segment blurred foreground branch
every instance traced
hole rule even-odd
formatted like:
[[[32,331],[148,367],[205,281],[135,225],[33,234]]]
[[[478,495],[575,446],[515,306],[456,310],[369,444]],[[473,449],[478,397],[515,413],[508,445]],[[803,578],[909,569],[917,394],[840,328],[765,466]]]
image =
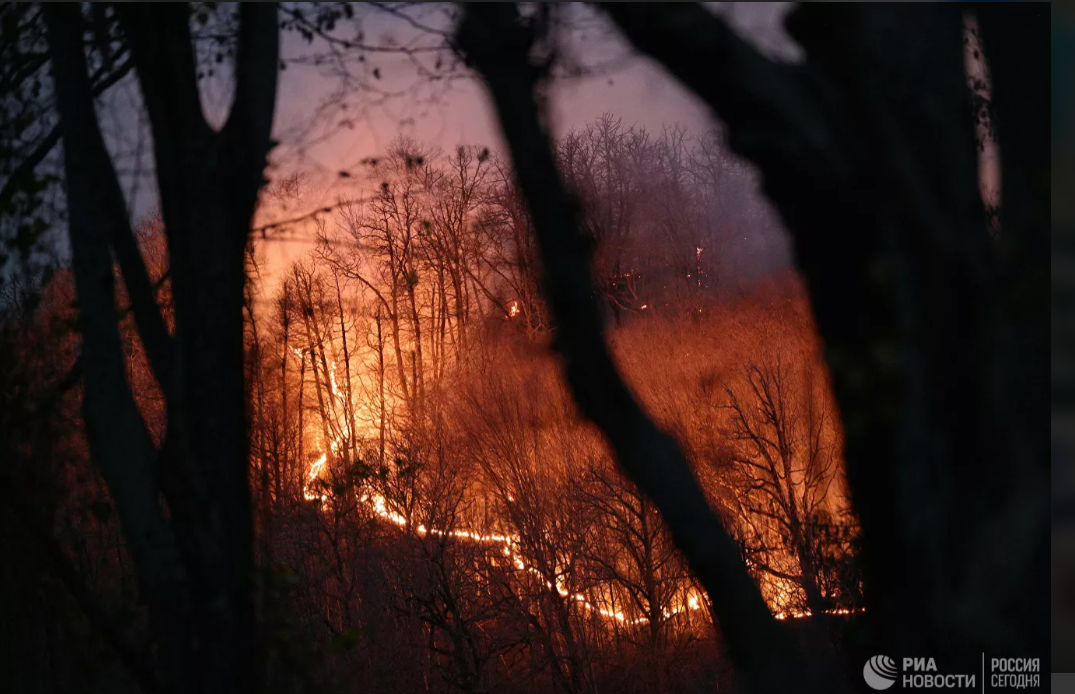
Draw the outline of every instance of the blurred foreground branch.
[[[579,231],[579,206],[566,189],[557,170],[535,92],[541,85],[544,71],[528,58],[541,37],[541,14],[524,24],[513,5],[471,5],[459,30],[459,44],[489,86],[511,154],[518,181],[529,204],[544,267],[544,287],[555,323],[555,347],[564,359],[565,375],[581,412],[602,430],[623,469],[657,505],[675,540],[708,593],[735,664],[753,692],[811,691],[796,653],[776,623],[740,557],[737,548],[710,507],[675,439],[659,429],[643,410],[618,373],[606,343],[589,262],[591,253]]]

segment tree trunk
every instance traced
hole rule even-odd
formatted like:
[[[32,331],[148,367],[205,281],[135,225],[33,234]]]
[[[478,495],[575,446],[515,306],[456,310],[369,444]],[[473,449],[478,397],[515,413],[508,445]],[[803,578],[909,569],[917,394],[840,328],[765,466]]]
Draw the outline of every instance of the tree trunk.
[[[798,266],[807,281],[844,419],[849,484],[863,530],[868,611],[881,651],[934,653],[950,662],[971,663],[982,651],[1047,658],[1048,605],[1036,596],[1047,595],[1049,518],[1046,437],[1037,433],[1045,417],[1048,350],[1036,331],[1048,311],[1048,7],[1008,4],[979,10],[996,81],[997,109],[1000,152],[1005,171],[1002,207],[1013,215],[997,241],[989,235],[979,192],[975,135],[964,69],[963,30],[959,5],[799,5],[788,26],[808,54],[803,65],[774,64],[758,54],[717,18],[696,5],[633,6],[606,4],[605,8],[635,46],[658,60],[711,106],[726,124],[730,146],[760,166],[766,189],[794,237]]]
[[[531,62],[529,53],[545,24],[541,13],[525,24],[513,6],[469,4],[457,40],[489,86],[512,157],[519,185],[527,200],[543,264],[544,288],[556,326],[555,346],[563,358],[566,379],[582,414],[593,421],[606,437],[621,467],[657,505],[675,540],[708,593],[728,640],[730,654],[749,686],[757,692],[811,691],[816,685],[786,636],[776,623],[738,553],[738,549],[711,508],[677,442],[649,419],[619,374],[603,336],[601,315],[591,269],[589,244],[582,237],[577,203],[566,191],[553,156],[549,134],[542,125],[535,90],[543,72]]]
[[[82,26],[77,4],[45,7],[64,149],[71,238],[79,302],[86,387],[84,405],[92,455],[108,481],[148,602],[168,691],[243,692],[254,690],[254,619],[250,582],[253,549],[243,359],[244,251],[267,152],[275,97],[278,38],[274,5],[241,8],[234,107],[223,130],[213,133],[201,115],[186,5],[116,7],[133,55],[155,142],[156,170],[169,248],[176,323],[175,336],[169,335],[148,284],[145,267],[130,228],[125,201],[97,124],[82,51]],[[110,252],[118,258],[141,338],[168,405],[168,432],[160,454],[154,448],[126,381],[116,320]],[[162,491],[169,507],[166,517],[159,504]]]

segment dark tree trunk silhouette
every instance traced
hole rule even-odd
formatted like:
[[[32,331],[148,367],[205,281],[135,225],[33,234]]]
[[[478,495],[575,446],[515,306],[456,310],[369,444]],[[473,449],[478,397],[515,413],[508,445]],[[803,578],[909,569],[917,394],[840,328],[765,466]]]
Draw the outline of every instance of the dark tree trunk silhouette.
[[[468,4],[458,38],[461,47],[488,85],[510,150],[519,186],[527,200],[541,254],[544,288],[554,322],[555,348],[563,358],[566,378],[582,414],[596,423],[609,442],[621,467],[657,505],[674,539],[707,592],[726,638],[730,655],[753,692],[813,691],[807,672],[752,581],[734,543],[711,508],[682,451],[672,437],[658,428],[643,410],[616,369],[603,335],[601,314],[590,266],[590,249],[581,232],[578,203],[568,192],[558,172],[535,92],[544,77],[544,68],[531,62],[530,52],[544,36],[545,7],[535,19],[524,22],[514,6]]]
[[[304,647],[361,648],[307,674],[369,672],[377,692],[418,689],[427,654],[408,662],[407,639],[431,621],[427,679],[438,668],[462,689],[496,688],[527,669],[563,691],[603,691],[621,676],[600,662],[610,637],[622,659],[647,646],[655,686],[677,689],[675,634],[694,634],[683,600],[708,609],[745,690],[760,694],[843,691],[850,688],[826,653],[804,653],[824,640],[774,619],[749,570],[767,569],[735,541],[706,501],[723,469],[692,468],[727,432],[698,443],[686,432],[710,420],[655,401],[655,411],[683,433],[689,456],[639,403],[652,392],[638,375],[664,377],[652,360],[618,369],[603,331],[603,317],[624,318],[620,335],[645,326],[632,313],[664,275],[686,274],[686,305],[694,327],[703,327],[703,269],[735,254],[702,225],[739,225],[722,203],[734,190],[721,161],[709,180],[680,129],[651,141],[602,120],[610,158],[573,162],[551,138],[543,102],[560,46],[555,5],[469,4],[448,48],[460,50],[489,86],[515,169],[483,184],[485,151],[463,150],[445,167],[410,157],[370,204],[344,221],[363,254],[351,256],[318,246],[337,282],[335,301],[317,300],[293,278],[282,296],[282,342],[267,339],[251,305],[245,259],[272,129],[282,27],[327,41],[331,50],[368,51],[328,35],[357,11],[350,2],[306,10],[249,4],[228,11],[184,3],[0,7],[9,66],[0,67],[0,89],[33,106],[0,198],[6,222],[46,175],[50,152],[61,141],[79,334],[76,364],[46,401],[48,408],[79,381],[89,452],[108,490],[92,474],[86,500],[117,512],[111,526],[78,499],[38,509],[21,497],[5,499],[53,572],[143,689],[166,692],[250,692],[284,670],[255,667],[258,652],[276,653],[272,628],[258,636],[255,613],[284,628],[289,609],[306,611]],[[1049,8],[1041,5],[800,5],[787,25],[806,53],[799,64],[771,62],[700,4],[601,4],[631,44],[660,63],[712,108],[732,148],[756,165],[789,232],[813,304],[843,421],[848,489],[863,532],[827,554],[812,526],[833,526],[784,487],[787,544],[813,612],[829,607],[834,575],[825,562],[846,560],[857,606],[861,559],[872,641],[845,650],[934,657],[945,671],[975,671],[980,654],[1040,657],[1047,673],[1049,492],[1044,431],[1048,352],[1038,331],[1049,305]],[[572,499],[530,479],[534,498],[495,484],[505,455],[480,461],[474,492],[499,497],[423,515],[420,471],[435,466],[460,485],[480,442],[467,427],[500,422],[495,411],[453,412],[496,372],[528,376],[511,390],[535,406],[499,435],[534,438],[526,472],[562,473],[609,460],[594,431],[541,382],[549,372],[516,359],[548,330],[579,412],[603,434],[631,489],[620,526],[638,533],[636,586],[602,593],[631,569],[591,549],[607,542],[609,528],[582,528]],[[134,69],[152,135],[172,298],[163,304],[151,254],[135,232],[94,100]],[[963,13],[974,13],[988,60],[1003,186],[1000,214],[987,220],[979,189],[974,110],[967,91]],[[236,38],[234,107],[221,130],[210,128],[201,111],[195,15],[216,40]],[[398,549],[397,525],[410,535],[430,571],[425,617],[385,621],[386,597],[403,586],[372,576]],[[750,472],[766,458],[774,491],[794,476],[750,427],[743,402],[739,465]],[[348,470],[324,468],[325,505],[300,503],[310,479],[308,448],[347,451]],[[700,342],[710,353],[682,365],[722,370],[734,355],[735,327],[718,327]],[[45,618],[36,643],[2,651],[53,660],[65,650],[56,619]],[[265,559],[255,574],[251,458],[261,464]],[[490,529],[507,521],[519,539],[489,541],[430,529],[471,528],[468,508]],[[366,338],[344,315],[348,283],[372,300]],[[93,596],[94,581],[126,598],[134,575],[145,601],[113,615],[108,592]],[[334,391],[336,329],[341,332],[344,402]],[[308,349],[289,365],[297,307]],[[670,578],[660,567],[675,543],[688,565]],[[65,451],[34,442],[31,460],[60,461]],[[40,574],[12,563],[19,587]],[[398,7],[377,3],[368,10],[406,18]],[[439,509],[447,486],[422,492]],[[668,245],[659,254],[637,242],[649,238]],[[542,440],[579,439],[556,451]],[[310,367],[317,401],[303,391]]]
[[[798,265],[808,283],[844,419],[849,482],[864,534],[864,560],[868,578],[868,617],[884,648],[972,658],[983,651],[1046,657],[1048,605],[1032,596],[1046,594],[1049,559],[1047,441],[1039,430],[1046,417],[1047,349],[1037,326],[1046,325],[1048,273],[1048,6],[1006,6],[979,10],[996,85],[998,127],[1004,186],[1000,239],[990,237],[979,192],[975,135],[964,69],[961,10],[958,6],[802,5],[787,24],[808,54],[803,65],[775,64],[754,51],[718,19],[697,5],[607,5],[603,7],[637,48],[658,60],[713,108],[727,126],[730,145],[761,168],[767,191],[794,237]]]
[[[78,5],[49,5],[44,7],[64,152],[71,242],[78,298],[85,388],[84,413],[93,457],[109,485],[148,603],[159,647],[160,668],[166,691],[232,692],[253,690],[254,622],[251,594],[252,528],[243,361],[244,252],[267,153],[276,89],[278,34],[275,5],[245,5],[240,12],[235,102],[225,127],[215,133],[202,117],[186,4],[156,6],[115,6],[127,39],[152,129],[175,307],[175,333],[168,333],[132,232],[122,192],[98,125],[82,45],[82,19]],[[162,450],[156,450],[127,383],[116,315],[111,256],[117,258],[144,348],[167,401],[168,431]]]
[[[731,147],[760,167],[767,191],[794,236],[798,265],[810,289],[844,419],[849,482],[864,531],[864,562],[869,580],[868,615],[879,644],[893,652],[929,652],[958,663],[986,650],[1046,658],[1047,606],[1040,600],[1048,573],[1048,478],[1043,434],[1047,353],[1033,326],[1044,323],[1048,271],[1045,229],[1048,177],[1045,34],[1049,8],[1029,5],[982,12],[987,54],[997,70],[997,110],[1006,182],[1000,239],[990,236],[979,191],[975,134],[964,68],[962,15],[959,6],[801,6],[788,25],[807,53],[804,64],[779,64],[762,57],[719,19],[698,5],[608,4],[603,7],[637,48],[660,61],[723,118]],[[709,512],[674,444],[652,426],[617,376],[603,341],[575,202],[565,193],[551,156],[533,92],[547,68],[528,59],[548,9],[525,21],[512,10],[470,7],[458,38],[489,86],[533,217],[545,265],[545,288],[557,325],[557,346],[580,409],[604,431],[624,468],[655,501],[711,598],[737,664],[757,690],[780,690],[765,666],[779,649],[766,644],[763,606],[742,579],[740,566],[724,553],[726,535]]]

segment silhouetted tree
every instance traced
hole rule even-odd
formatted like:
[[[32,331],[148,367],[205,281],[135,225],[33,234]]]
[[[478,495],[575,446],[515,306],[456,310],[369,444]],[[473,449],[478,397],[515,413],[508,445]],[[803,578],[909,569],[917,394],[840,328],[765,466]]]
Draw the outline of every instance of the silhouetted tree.
[[[760,166],[768,192],[795,238],[798,263],[810,288],[845,422],[851,491],[863,524],[869,615],[879,642],[894,652],[935,652],[956,661],[986,650],[1046,658],[1047,606],[1043,600],[1048,563],[1046,440],[1036,432],[1044,418],[1047,352],[1035,329],[1045,324],[1048,190],[1046,8],[1029,6],[981,11],[984,42],[996,76],[997,135],[1010,192],[1003,192],[1000,239],[991,236],[979,192],[974,124],[964,69],[962,11],[956,6],[801,6],[788,25],[807,52],[805,64],[779,64],[763,57],[702,6],[608,5],[603,7],[636,46],[660,61],[723,118],[731,147]],[[760,599],[676,446],[652,424],[622,381],[604,343],[580,215],[556,168],[536,92],[556,54],[547,6],[521,16],[514,8],[468,5],[457,40],[489,86],[535,226],[544,268],[544,283],[568,380],[582,412],[600,426],[625,470],[654,501],[708,593],[734,659],[755,691],[809,690],[814,684],[786,679],[804,674],[771,625]],[[1017,81],[1016,44],[1034,78]],[[1002,579],[980,580],[997,573],[997,547],[1008,552]]]
[[[251,597],[252,532],[243,359],[243,292],[247,237],[269,147],[278,65],[278,32],[274,5],[246,6],[240,11],[234,104],[225,127],[215,132],[202,116],[187,5],[114,7],[129,47],[151,126],[175,308],[175,330],[167,328],[129,222],[126,203],[98,124],[83,46],[84,21],[78,5],[43,6],[62,139],[72,259],[78,298],[85,417],[92,456],[107,480],[147,602],[157,639],[164,686],[170,691],[235,692],[253,689],[254,623]],[[126,375],[115,308],[112,257],[118,262],[140,338],[167,404],[168,430],[158,449],[137,406]]]

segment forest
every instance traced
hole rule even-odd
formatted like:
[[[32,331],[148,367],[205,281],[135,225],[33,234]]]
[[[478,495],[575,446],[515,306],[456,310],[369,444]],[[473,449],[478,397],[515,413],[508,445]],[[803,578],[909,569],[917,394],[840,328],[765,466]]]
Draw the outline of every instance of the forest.
[[[610,111],[557,135],[549,126],[548,86],[573,69],[562,43],[580,20],[561,5],[511,3],[413,6],[402,4],[2,4],[0,13],[0,682],[2,692],[338,692],[535,693],[854,692],[889,687],[903,656],[935,657],[943,672],[976,673],[987,652],[1048,666],[1048,483],[1042,434],[1049,354],[1039,337],[1048,307],[1047,54],[1036,37],[1048,28],[1048,10],[800,5],[786,25],[806,57],[792,64],[767,57],[742,40],[716,10],[692,4],[597,5],[589,11],[696,95],[717,116],[708,127],[644,126]],[[428,82],[430,66],[469,75],[485,90],[503,141],[445,146],[400,133],[358,164],[335,171],[327,204],[324,179],[271,161],[284,144],[274,122],[286,36],[318,48],[348,91],[350,60],[380,80],[378,56],[402,53]],[[154,162],[149,172],[125,164],[106,106],[116,84],[139,90],[134,106]],[[388,16],[434,44],[372,43],[361,22]],[[205,107],[210,65],[227,65],[234,94],[219,124]],[[148,176],[155,205],[136,214],[131,190]],[[1000,150],[1000,173],[983,174],[984,150]],[[786,233],[789,258],[758,250]]]
[[[353,199],[316,218],[316,248],[286,269],[274,288],[259,282],[259,243],[250,246],[244,327],[251,442],[250,477],[270,672],[304,691],[365,681],[369,691],[673,691],[725,679],[719,668],[692,665],[720,649],[706,595],[691,576],[651,502],[621,475],[597,432],[580,419],[557,373],[527,213],[508,166],[490,151],[473,147],[446,154],[412,140],[399,139],[366,171]],[[711,135],[695,140],[675,127],[653,136],[609,115],[557,143],[560,166],[584,203],[617,361],[649,411],[682,441],[715,509],[719,509],[775,616],[848,615],[861,607],[860,578],[855,572],[856,524],[843,487],[839,419],[801,282],[788,270],[743,286],[725,286],[719,255],[758,213],[735,203],[752,181]],[[24,483],[43,475],[62,525],[59,540],[79,547],[72,564],[97,593],[117,591],[109,614],[136,600],[135,583],[106,487],[91,466],[77,421],[78,388],[57,394],[53,412],[33,433],[53,442],[47,449],[28,440],[17,472]],[[32,308],[16,293],[5,329],[31,394],[64,379],[78,358],[72,273],[60,269]],[[166,436],[163,400],[132,318],[124,319],[123,341],[128,380],[155,442]],[[135,232],[167,324],[174,321],[160,216],[144,220]],[[303,208],[303,179],[296,174],[269,187],[266,205]],[[61,631],[53,648],[69,648],[79,636]],[[80,679],[78,670],[49,676]]]

